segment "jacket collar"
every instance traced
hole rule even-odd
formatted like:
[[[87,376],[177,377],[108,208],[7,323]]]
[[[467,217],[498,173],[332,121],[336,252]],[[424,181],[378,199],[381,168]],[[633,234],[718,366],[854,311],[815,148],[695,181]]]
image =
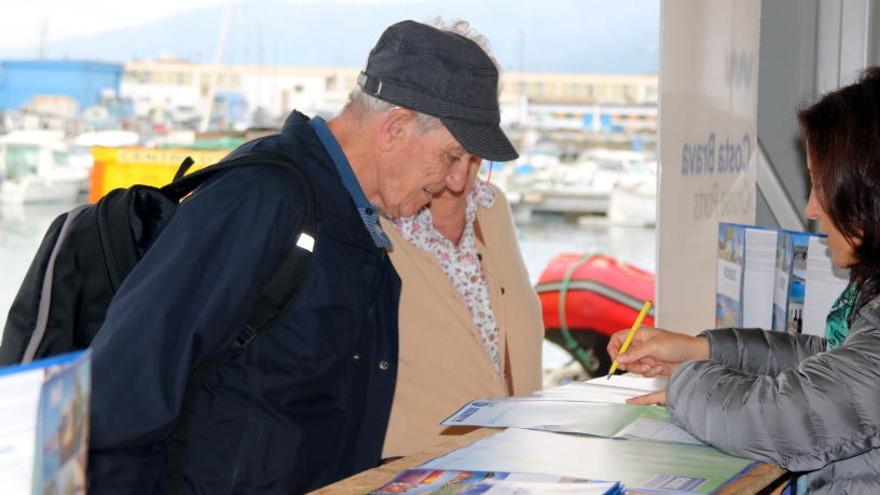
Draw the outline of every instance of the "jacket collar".
[[[363,247],[376,249],[374,242],[367,230],[357,208],[327,150],[309,123],[310,118],[297,111],[293,111],[288,117],[283,126],[280,135],[279,151],[299,161],[311,179],[319,207],[318,212],[319,228],[338,240]]]

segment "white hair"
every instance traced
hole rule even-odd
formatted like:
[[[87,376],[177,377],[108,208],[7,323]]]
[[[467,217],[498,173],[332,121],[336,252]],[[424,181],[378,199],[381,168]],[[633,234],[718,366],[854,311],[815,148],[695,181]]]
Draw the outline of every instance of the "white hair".
[[[459,19],[454,19],[450,21],[445,21],[439,16],[435,16],[423,22],[441,31],[457,34],[477,44],[489,58],[495,66],[500,74],[500,68],[498,62],[491,53],[490,46],[487,38],[476,30],[466,21]]]
[[[396,108],[403,108],[398,105],[382,100],[366,93],[357,85],[348,95],[348,101],[343,110],[351,110],[354,114],[360,118],[364,118],[375,115],[389,112]],[[439,118],[415,111],[413,111],[416,116],[417,129],[422,133],[428,132],[440,126],[441,122]]]
[[[365,93],[359,86],[355,86],[348,95],[348,101],[342,111],[350,110],[356,115],[361,118],[389,112],[399,106]],[[446,23],[440,16],[429,19],[424,23],[439,30],[457,34],[474,42],[485,52],[498,70],[498,63],[490,52],[488,41],[484,36],[473,29],[467,21],[457,19]],[[417,126],[420,132],[425,133],[437,128],[441,123],[439,118],[415,111]]]

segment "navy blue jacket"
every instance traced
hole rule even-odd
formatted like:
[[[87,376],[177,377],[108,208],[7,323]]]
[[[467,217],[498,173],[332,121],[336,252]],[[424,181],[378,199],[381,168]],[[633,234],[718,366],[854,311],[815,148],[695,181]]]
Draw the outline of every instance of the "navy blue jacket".
[[[375,246],[326,151],[302,114],[292,113],[280,134],[244,144],[234,155],[250,150],[285,153],[303,166],[316,193],[318,225],[311,269],[298,297],[279,321],[223,366],[196,393],[185,462],[186,494],[294,494],[313,489],[379,464],[396,378],[399,280],[384,250]],[[180,207],[153,245],[127,278],[108,309],[107,320],[93,342],[93,385],[89,477],[89,494],[158,493],[168,460],[168,440],[177,422],[190,368],[230,346],[242,329],[263,286],[280,260],[286,245],[299,231],[305,204],[293,173],[275,165],[256,165],[230,169],[199,188]]]

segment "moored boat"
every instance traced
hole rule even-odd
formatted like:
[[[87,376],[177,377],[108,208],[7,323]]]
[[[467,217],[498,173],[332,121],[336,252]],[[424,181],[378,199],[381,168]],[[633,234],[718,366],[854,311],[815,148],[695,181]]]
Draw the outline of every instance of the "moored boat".
[[[542,306],[545,337],[567,351],[583,368],[585,376],[599,376],[607,373],[610,363],[606,348],[611,334],[632,325],[645,300],[654,298],[654,274],[619,261],[613,257],[601,254],[585,255],[574,253],[562,253],[550,260],[540,276],[536,287]],[[654,324],[653,311],[644,319],[643,326],[650,326]]]

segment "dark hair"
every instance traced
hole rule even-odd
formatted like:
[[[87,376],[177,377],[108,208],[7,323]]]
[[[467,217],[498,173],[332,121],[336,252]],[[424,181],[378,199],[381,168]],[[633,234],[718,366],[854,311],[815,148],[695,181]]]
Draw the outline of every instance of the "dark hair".
[[[851,267],[853,279],[864,282],[880,280],[880,67],[871,67],[862,72],[857,82],[827,94],[816,103],[798,112],[799,123],[810,163],[819,203],[835,226],[854,246],[855,264]]]

